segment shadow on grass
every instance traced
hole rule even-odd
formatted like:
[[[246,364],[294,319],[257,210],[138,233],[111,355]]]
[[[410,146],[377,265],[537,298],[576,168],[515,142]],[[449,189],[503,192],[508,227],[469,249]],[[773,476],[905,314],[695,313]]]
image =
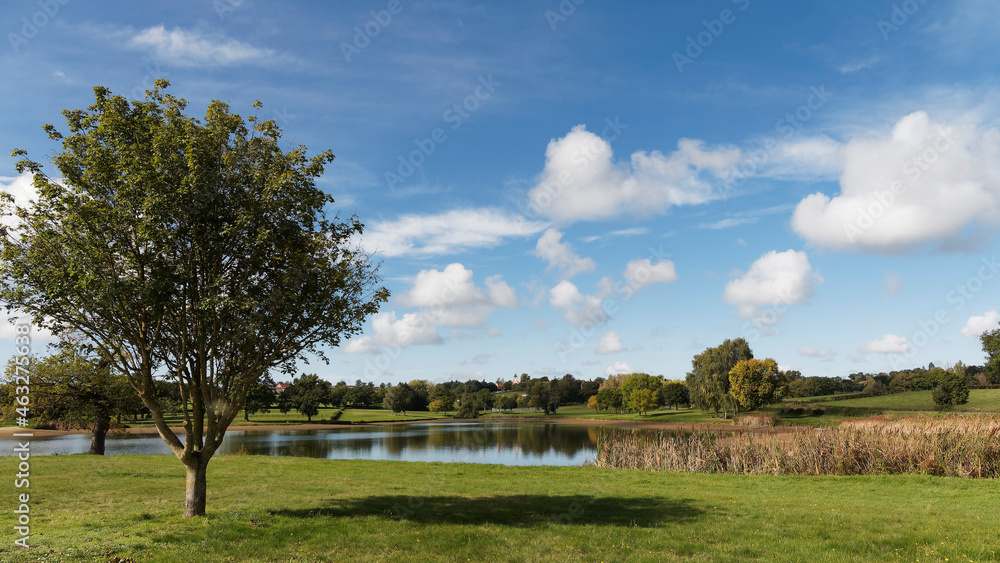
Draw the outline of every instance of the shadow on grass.
[[[573,496],[521,495],[480,497],[441,496],[423,497],[386,495],[344,499],[330,499],[324,506],[302,509],[289,509],[274,511],[273,515],[300,518],[379,516],[389,519],[406,520],[426,524],[493,524],[517,527],[531,527],[543,524],[579,524],[651,527],[696,521],[706,513],[688,500],[673,500],[658,498],[632,498]]]

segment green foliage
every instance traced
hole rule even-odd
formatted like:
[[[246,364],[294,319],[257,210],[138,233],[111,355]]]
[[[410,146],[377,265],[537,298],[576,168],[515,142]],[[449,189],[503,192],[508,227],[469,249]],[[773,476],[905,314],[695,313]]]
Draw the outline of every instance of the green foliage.
[[[646,414],[648,410],[656,408],[659,404],[658,393],[646,388],[639,388],[633,390],[629,395],[629,407],[635,412],[641,415]]]
[[[661,405],[662,397],[661,390],[663,386],[663,381],[661,377],[656,377],[643,373],[633,373],[626,376],[622,382],[620,387],[623,401],[628,407],[637,412],[644,412],[650,408],[655,408]],[[637,390],[649,390],[651,398],[644,397],[644,404],[651,402],[653,403],[640,411],[633,407],[633,395]]]
[[[433,400],[429,405],[429,410],[433,412],[447,412],[454,409],[454,400],[451,396],[446,396],[441,398]]]
[[[980,337],[982,348],[986,356],[985,370],[990,384],[996,384],[1000,383],[1000,328],[996,328],[992,330],[982,333]]]
[[[608,386],[601,389],[597,395],[597,403],[599,408],[603,410],[610,409],[616,414],[623,409],[624,405],[623,395],[620,389],[615,387]]]
[[[738,362],[729,373],[730,383],[730,392],[743,410],[754,410],[763,405],[772,403],[777,400],[776,393],[781,382],[778,366],[774,359],[768,358],[763,360],[750,359]]]
[[[405,415],[405,411],[410,408],[416,395],[413,389],[407,383],[400,383],[391,387],[386,390],[383,405],[384,407],[394,413],[401,412]]]
[[[932,391],[932,397],[936,406],[940,409],[948,409],[956,405],[963,405],[969,402],[969,391],[964,376],[957,373],[947,372],[942,370],[938,377],[938,386]]]
[[[70,131],[66,137],[50,125],[43,126],[52,140],[62,140],[62,150],[53,157],[61,179],[53,182],[22,150],[16,150],[18,172],[32,171],[39,198],[30,209],[17,209],[9,199],[4,201],[0,271],[0,301],[31,316],[35,324],[59,332],[71,329],[83,334],[138,392],[166,443],[191,473],[185,515],[203,515],[205,470],[252,386],[273,368],[290,369],[313,354],[324,359],[323,349],[361,331],[363,321],[389,298],[368,255],[351,248],[350,240],[364,230],[358,218],[328,220],[324,209],[334,201],[314,183],[334,156],[328,151],[307,158],[305,146],[283,151],[280,128],[271,120],[243,119],[220,100],[209,103],[203,122],[184,114],[188,102],[164,93],[168,81],[159,80],[143,101],[131,101],[102,87],[94,88],[95,103],[86,109],[63,111]],[[165,422],[152,374],[162,370],[179,383],[184,395],[185,438],[183,443]]]
[[[269,412],[271,406],[275,404],[277,400],[277,395],[273,389],[275,384],[270,375],[264,375],[261,380],[255,384],[248,390],[244,406],[244,420],[249,422],[249,416],[253,414]]]
[[[479,409],[476,403],[474,396],[470,395],[464,395],[455,416],[457,418],[479,418]]]
[[[295,409],[307,417],[307,422],[311,422],[311,417],[318,414],[320,405],[330,405],[331,385],[328,381],[321,379],[315,374],[304,374],[292,382],[278,397],[278,408],[283,414]]]
[[[662,404],[672,407],[677,408],[681,406],[686,406],[690,404],[690,395],[687,387],[684,383],[673,381],[665,381],[662,390]]]
[[[692,359],[692,371],[687,374],[686,383],[689,390],[692,403],[704,411],[713,410],[717,417],[721,410],[726,418],[730,410],[734,410],[736,402],[730,392],[729,372],[741,361],[753,359],[753,354],[748,343],[742,337],[734,340],[727,340],[717,347],[707,349]]]

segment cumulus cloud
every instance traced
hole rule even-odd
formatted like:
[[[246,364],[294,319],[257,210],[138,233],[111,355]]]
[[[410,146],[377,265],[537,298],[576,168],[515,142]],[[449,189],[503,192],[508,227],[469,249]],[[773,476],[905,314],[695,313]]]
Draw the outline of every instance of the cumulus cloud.
[[[654,264],[650,259],[637,259],[628,262],[622,275],[629,283],[633,288],[641,288],[656,283],[672,283],[678,279],[673,261],[667,260],[662,260]]]
[[[575,253],[568,242],[560,242],[563,234],[555,229],[550,228],[538,239],[535,250],[535,256],[547,261],[549,269],[558,269],[563,279],[569,279],[582,272],[593,271],[597,266],[591,258],[584,258]]]
[[[635,371],[628,363],[619,360],[614,362],[612,365],[606,366],[604,373],[606,376],[610,376],[618,374],[626,374],[635,373]]]
[[[835,351],[828,347],[824,347],[817,349],[811,346],[805,346],[799,349],[799,354],[806,357],[819,358],[823,359],[832,357],[836,355]]]
[[[585,295],[580,292],[576,285],[565,279],[550,290],[550,304],[554,307],[563,309],[565,319],[576,326],[582,326],[590,324],[600,326],[607,322],[608,315],[603,306],[604,299],[612,293],[610,281],[605,277],[600,285],[599,291],[591,295]]]
[[[813,295],[815,286],[823,282],[823,278],[811,267],[806,252],[789,250],[784,252],[771,251],[763,255],[751,265],[750,269],[742,276],[729,282],[726,286],[724,296],[726,301],[739,307],[739,316],[750,319],[761,325],[769,325],[777,322],[787,307],[807,300]]]
[[[602,355],[616,353],[624,349],[623,345],[618,334],[614,331],[610,331],[601,337],[596,353]]]
[[[991,310],[980,316],[971,316],[965,325],[960,331],[963,336],[975,338],[979,338],[983,333],[1000,327],[1000,314],[995,310]]]
[[[482,208],[478,209],[458,209],[435,215],[424,215],[410,214],[391,221],[374,221],[367,225],[365,232],[358,241],[368,251],[380,253],[386,257],[409,256],[421,257],[438,255],[453,254],[476,248],[491,248],[497,246],[507,237],[520,237],[534,235],[546,228],[546,224],[536,221],[528,221],[523,217],[509,214],[495,209]]]
[[[0,176],[0,192],[9,194],[13,197],[15,206],[27,208],[31,208],[38,197],[37,192],[33,184],[33,177],[30,172],[26,172],[14,177],[8,177]],[[19,224],[19,220],[14,216],[5,216],[0,219],[5,227],[13,228]]]
[[[264,65],[290,61],[289,57],[280,55],[271,49],[259,48],[234,39],[222,37],[208,37],[197,31],[188,31],[176,27],[168,31],[162,24],[138,32],[128,40],[127,46],[151,52],[159,61],[184,67],[214,66]]]
[[[372,330],[364,335],[348,342],[342,350],[346,353],[374,353],[383,347],[401,347],[425,344],[437,344],[442,342],[438,328],[478,328],[484,326],[490,315],[498,308],[513,308],[519,306],[519,302],[512,288],[499,275],[486,278],[485,289],[476,286],[473,277],[473,272],[459,263],[453,263],[440,270],[432,269],[422,270],[417,274],[412,289],[397,299],[402,306],[418,308],[417,312],[407,313],[398,319],[395,311],[377,314],[372,320]],[[487,328],[486,334],[491,337],[499,332]]]
[[[698,140],[681,139],[676,150],[666,155],[658,151],[633,153],[628,162],[615,161],[610,144],[579,124],[562,138],[551,140],[546,150],[546,164],[537,184],[529,193],[530,204],[537,211],[559,222],[568,223],[583,220],[602,220],[621,216],[646,217],[663,212],[673,206],[705,203],[723,196],[720,184],[731,176],[741,154],[739,148],[729,147],[709,148]]]
[[[863,346],[860,350],[862,354],[870,353],[883,354],[902,354],[907,353],[912,349],[909,340],[903,336],[892,334],[885,334],[882,339],[872,341]]]
[[[904,253],[927,245],[944,249],[963,247],[977,240],[983,229],[1000,225],[1000,131],[995,128],[984,129],[968,123],[946,125],[932,121],[923,111],[903,116],[887,136],[852,140],[843,148],[843,172],[840,178],[840,194],[832,197],[822,193],[811,194],[798,203],[791,224],[796,233],[808,241],[825,248],[886,253]]]

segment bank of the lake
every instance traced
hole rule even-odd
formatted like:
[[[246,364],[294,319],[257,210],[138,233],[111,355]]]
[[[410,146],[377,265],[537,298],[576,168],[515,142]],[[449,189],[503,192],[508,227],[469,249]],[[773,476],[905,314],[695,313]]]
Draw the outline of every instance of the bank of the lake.
[[[32,550],[14,549],[9,541],[0,546],[0,560],[21,563],[40,561],[113,561],[131,557],[135,562],[242,561],[252,562],[317,561],[776,561],[995,560],[999,554],[994,530],[1000,529],[1000,492],[995,481],[911,476],[838,477],[783,477],[656,473],[588,467],[512,467],[485,465],[320,460],[255,456],[219,456],[209,468],[208,517],[181,519],[184,479],[182,466],[171,456],[55,456],[31,460]],[[1,479],[0,496],[14,499],[13,479]],[[16,459],[0,459],[0,471],[9,476],[16,472]],[[0,526],[11,531],[13,513],[9,509],[0,516]]]

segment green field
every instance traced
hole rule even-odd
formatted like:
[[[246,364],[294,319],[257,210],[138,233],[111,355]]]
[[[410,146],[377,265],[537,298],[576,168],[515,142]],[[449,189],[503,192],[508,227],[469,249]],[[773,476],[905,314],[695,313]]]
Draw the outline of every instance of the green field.
[[[880,408],[890,410],[915,411],[934,411],[935,407],[932,397],[932,390],[914,391],[823,403],[834,406]],[[958,411],[981,412],[1000,412],[1000,389],[971,389],[969,397],[969,403],[954,407]]]
[[[711,417],[711,413],[706,414],[697,409],[690,409],[670,410],[664,409],[652,411],[645,415],[630,413],[613,414],[609,411],[598,412],[581,404],[573,404],[559,407],[555,414],[545,415],[542,411],[519,409],[509,414],[494,413],[486,416],[493,418],[513,417],[550,418],[583,418],[599,420],[612,420],[658,422],[708,422],[731,423],[729,421]]]
[[[656,473],[583,467],[522,467],[240,456],[216,456],[209,469],[208,517],[181,519],[184,478],[180,463],[168,456],[54,456],[31,458],[31,551],[12,547],[14,479],[0,479],[0,495],[9,501],[0,519],[6,539],[0,547],[0,560],[14,562],[82,561],[188,562],[192,561],[307,562],[360,561],[814,561],[986,561],[1000,556],[995,530],[1000,529],[1000,490],[994,481],[919,476],[867,477],[783,477]],[[0,460],[3,475],[15,475],[15,459]]]

